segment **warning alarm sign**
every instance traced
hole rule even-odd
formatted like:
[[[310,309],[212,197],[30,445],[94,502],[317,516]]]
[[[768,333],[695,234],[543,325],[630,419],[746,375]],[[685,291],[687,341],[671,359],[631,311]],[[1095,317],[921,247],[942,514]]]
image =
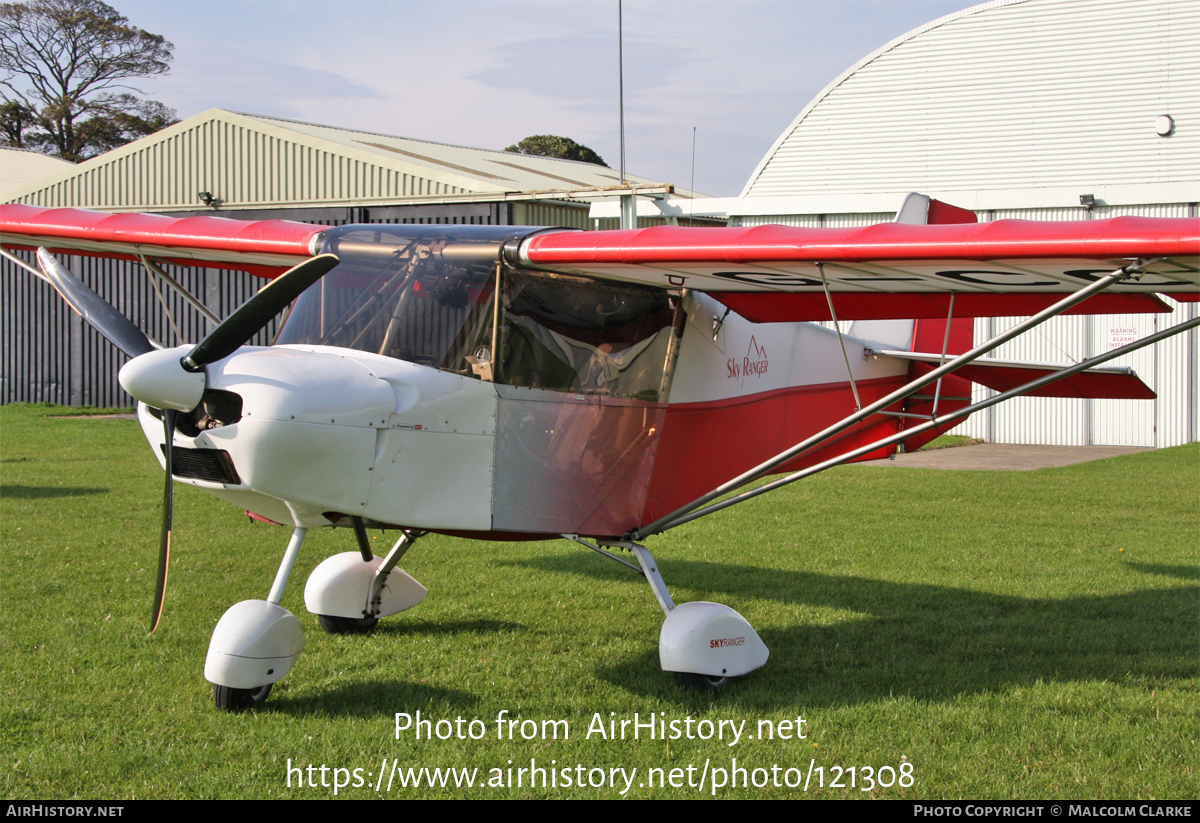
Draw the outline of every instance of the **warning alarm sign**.
[[[1111,350],[1136,341],[1138,336],[1136,327],[1110,327],[1109,332],[1109,343],[1108,348]]]

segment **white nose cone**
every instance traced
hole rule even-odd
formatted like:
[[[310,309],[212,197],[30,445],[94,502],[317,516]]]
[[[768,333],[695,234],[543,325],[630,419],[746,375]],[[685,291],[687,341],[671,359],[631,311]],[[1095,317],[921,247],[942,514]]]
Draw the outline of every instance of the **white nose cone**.
[[[194,373],[186,371],[180,363],[181,358],[191,350],[190,345],[173,348],[157,350],[136,357],[121,368],[118,377],[121,386],[136,399],[156,408],[188,411],[198,407],[206,387],[206,377],[203,371]]]

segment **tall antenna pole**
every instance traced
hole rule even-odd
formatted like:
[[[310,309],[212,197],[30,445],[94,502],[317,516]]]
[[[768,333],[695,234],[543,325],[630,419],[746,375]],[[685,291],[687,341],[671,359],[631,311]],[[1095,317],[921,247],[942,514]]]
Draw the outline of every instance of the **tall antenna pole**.
[[[695,167],[696,133],[696,126],[693,126],[693,133],[692,159],[691,170],[691,179],[689,189],[690,193],[689,212],[689,217],[694,217],[694,209],[695,191],[694,187]]]
[[[619,108],[620,174],[621,184],[625,185],[625,139],[623,93],[623,45],[622,0],[618,0],[618,45],[619,67]]]
[[[625,172],[626,155],[625,144],[624,110],[623,97],[623,27],[622,0],[618,0],[618,41],[619,87],[620,139],[620,171],[621,185],[624,189],[628,185]],[[637,229],[637,206],[636,197],[632,194],[621,194],[620,199],[620,213],[619,228],[624,229]]]

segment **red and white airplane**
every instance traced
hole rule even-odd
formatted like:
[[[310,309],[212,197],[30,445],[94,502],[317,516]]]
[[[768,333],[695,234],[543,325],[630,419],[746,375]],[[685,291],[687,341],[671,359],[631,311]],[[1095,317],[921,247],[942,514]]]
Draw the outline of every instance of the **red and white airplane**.
[[[766,663],[768,651],[748,622],[717,603],[674,603],[644,542],[648,537],[833,465],[917,447],[975,411],[1013,396],[1154,397],[1134,373],[1102,363],[1200,324],[1194,319],[1077,365],[1063,366],[980,359],[1005,341],[1057,314],[1167,311],[1158,292],[1186,302],[1200,300],[1200,221],[1126,217],[1082,222],[977,222],[971,213],[911,194],[898,213],[904,221],[852,229],[658,227],[626,231],[587,232],[512,226],[354,224],[333,228],[294,223],[0,206],[3,246],[37,251],[38,269],[71,305],[131,358],[119,373],[155,455],[167,472],[154,626],[160,618],[170,542],[172,482],[184,482],[293,531],[269,596],[230,607],[215,629],[204,670],[222,709],[259,704],[305,647],[301,623],[278,603],[308,528],[352,526],[360,548],[322,561],[306,583],[305,602],[327,632],[355,632],[421,602],[427,590],[395,565],[416,539],[428,531],[486,540],[569,538],[643,573],[666,615],[660,636],[661,666],[686,684],[715,688]],[[171,287],[159,263],[242,269],[270,279],[269,284],[196,345],[162,349],[65,268],[54,256],[84,254],[136,260]],[[973,346],[972,317],[1033,315],[995,339]],[[364,528],[397,529],[400,538],[385,559],[371,555]],[[291,305],[277,342],[268,348],[243,344]],[[775,472],[785,477],[717,502],[746,484]],[[971,380],[1001,393],[972,405]],[[853,321],[845,334],[810,321]]]

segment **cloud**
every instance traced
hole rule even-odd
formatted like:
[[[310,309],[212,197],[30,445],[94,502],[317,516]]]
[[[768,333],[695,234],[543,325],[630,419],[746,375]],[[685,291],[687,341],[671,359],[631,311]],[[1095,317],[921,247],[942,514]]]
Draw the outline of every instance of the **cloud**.
[[[600,102],[612,103],[618,90],[618,58],[616,40],[612,35],[587,34],[536,38],[503,44],[490,50],[490,64],[472,73],[469,78],[491,87],[524,90],[574,106],[592,105]],[[691,49],[645,37],[628,39],[624,45],[624,68],[631,91],[635,83],[639,94],[645,94],[670,84],[675,75],[686,71],[692,59]]]
[[[273,61],[250,52],[247,47],[203,42],[187,44],[187,49],[178,50],[172,75],[155,83],[157,97],[180,111],[183,117],[214,107],[287,117],[298,117],[312,110],[314,103],[351,100],[386,100],[386,95],[371,87],[332,71]]]

